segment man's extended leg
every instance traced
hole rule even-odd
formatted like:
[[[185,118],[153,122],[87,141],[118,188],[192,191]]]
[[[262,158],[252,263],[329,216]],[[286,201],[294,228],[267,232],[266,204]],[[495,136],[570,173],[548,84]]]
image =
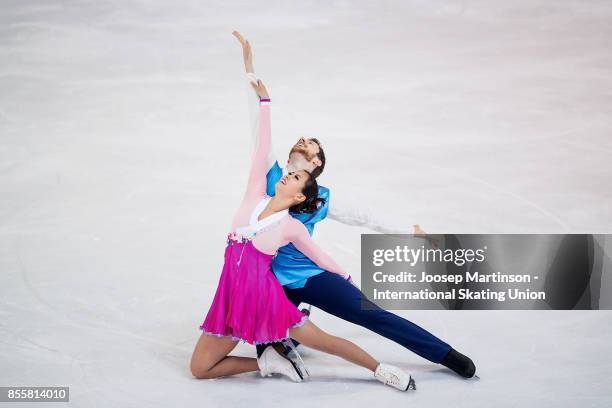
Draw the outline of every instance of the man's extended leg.
[[[329,272],[324,272],[309,278],[305,286],[297,289],[284,288],[285,293],[290,301],[297,306],[303,302],[310,304],[338,317],[369,329],[405,347],[419,355],[435,363],[442,364],[462,376],[469,378],[475,374],[475,367],[471,359],[453,349],[449,345],[413,323],[389,312],[383,310],[370,303],[368,310],[363,310],[361,306],[362,294],[357,288],[337,275]],[[258,345],[258,356],[266,347]]]

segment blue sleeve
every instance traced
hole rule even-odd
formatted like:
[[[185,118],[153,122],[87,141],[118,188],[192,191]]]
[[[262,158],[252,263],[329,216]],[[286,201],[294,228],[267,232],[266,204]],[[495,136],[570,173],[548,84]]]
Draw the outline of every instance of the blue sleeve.
[[[266,194],[270,196],[275,196],[275,185],[282,177],[282,168],[279,166],[278,161],[275,161],[271,168],[269,170],[266,175],[267,184],[266,189]]]

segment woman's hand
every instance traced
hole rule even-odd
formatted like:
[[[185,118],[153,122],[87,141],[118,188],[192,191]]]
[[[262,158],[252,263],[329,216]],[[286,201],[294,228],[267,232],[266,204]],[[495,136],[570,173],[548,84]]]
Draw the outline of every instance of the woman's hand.
[[[258,79],[256,83],[255,81],[250,82],[260,99],[269,99],[269,96],[267,91],[262,81]]]
[[[360,290],[360,289],[354,281],[353,281],[351,276],[349,275],[347,279],[346,280],[356,288]]]
[[[238,40],[241,43],[243,51],[243,56],[245,67],[247,73],[254,73],[251,46],[248,40],[247,40],[237,31],[233,31],[232,33]]]

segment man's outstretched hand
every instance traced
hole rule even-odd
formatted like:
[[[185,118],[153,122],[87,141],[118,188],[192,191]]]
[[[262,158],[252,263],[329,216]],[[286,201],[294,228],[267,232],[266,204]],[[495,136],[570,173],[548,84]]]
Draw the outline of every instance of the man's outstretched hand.
[[[254,73],[253,62],[252,52],[250,43],[237,31],[232,31],[232,35],[236,37],[242,46],[243,52],[243,56],[245,67],[247,73]]]
[[[417,238],[422,238],[428,240],[434,248],[437,248],[439,244],[437,239],[434,238],[425,233],[418,224],[416,224],[412,227],[414,228],[413,236]]]

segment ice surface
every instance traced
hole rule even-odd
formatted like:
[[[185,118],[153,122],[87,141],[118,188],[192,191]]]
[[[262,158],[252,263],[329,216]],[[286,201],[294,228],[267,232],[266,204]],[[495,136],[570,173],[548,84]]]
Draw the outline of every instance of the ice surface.
[[[417,377],[417,393],[399,393],[373,380],[367,371],[316,351],[304,352],[313,379],[301,385],[251,374],[210,381],[193,380],[187,365],[217,282],[227,230],[246,178],[248,117],[240,47],[230,33],[237,28],[253,43],[255,68],[267,85],[273,101],[273,133],[278,152],[284,153],[298,136],[316,136],[323,141],[329,161],[320,182],[399,226],[420,223],[426,231],[465,233],[611,233],[611,177],[612,4],[608,2],[398,1],[205,2],[191,1],[2,1],[0,14],[0,385],[69,385],[74,407],[391,406],[567,406],[612,407],[612,312],[405,311],[401,313],[474,358],[482,380],[467,382],[370,332],[314,310],[312,319],[323,328],[357,342],[380,359],[404,367]],[[360,230],[327,221],[318,226],[316,238],[344,265],[358,275]],[[253,356],[253,349],[240,344],[236,354]]]

